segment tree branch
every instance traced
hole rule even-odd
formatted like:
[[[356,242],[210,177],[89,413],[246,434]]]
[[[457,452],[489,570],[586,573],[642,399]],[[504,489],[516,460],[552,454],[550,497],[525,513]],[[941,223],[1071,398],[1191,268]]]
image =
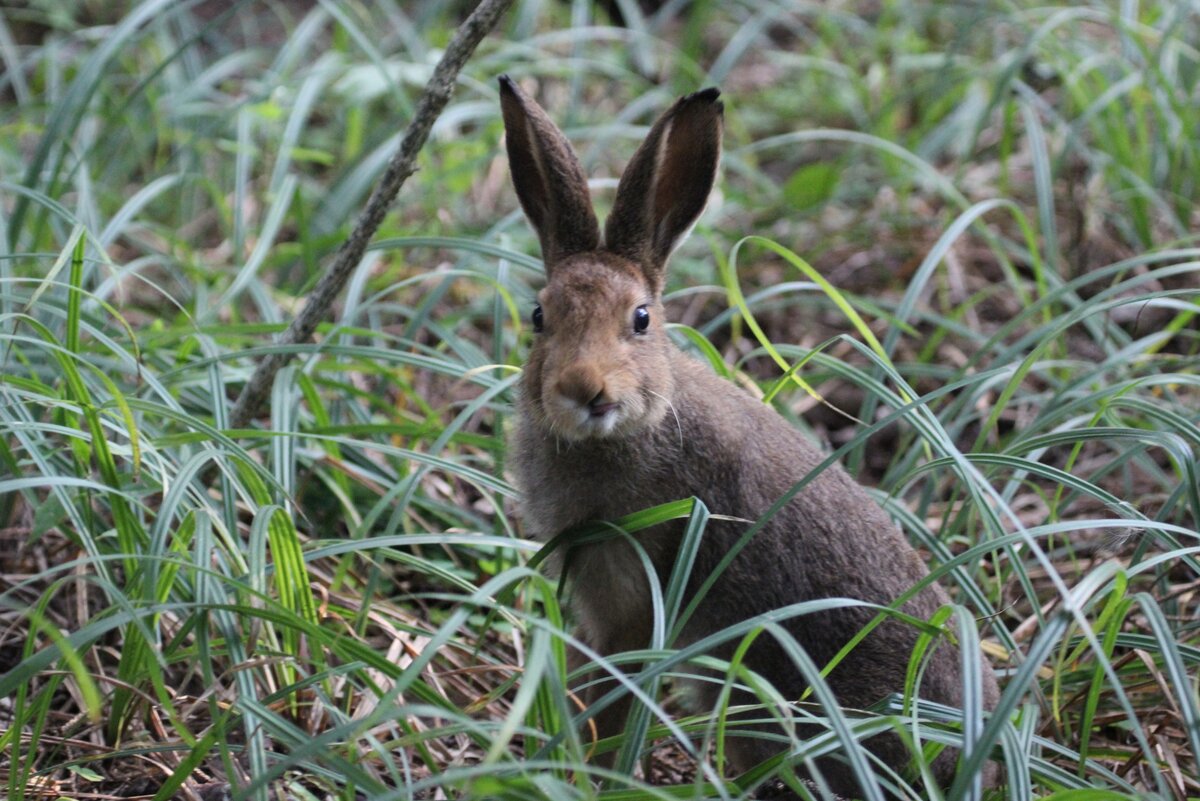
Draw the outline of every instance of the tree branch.
[[[427,138],[434,123],[451,97],[459,73],[483,38],[493,29],[514,0],[482,0],[475,10],[457,30],[421,95],[413,117],[398,149],[389,162],[382,179],[373,191],[350,236],[339,249],[332,264],[313,289],[300,312],[279,339],[277,344],[286,345],[308,342],[320,322],[328,316],[329,311],[378,228],[403,184],[415,170],[416,159]],[[229,417],[229,428],[244,428],[258,412],[269,393],[277,372],[292,358],[292,353],[272,353],[262,359],[244,387]]]

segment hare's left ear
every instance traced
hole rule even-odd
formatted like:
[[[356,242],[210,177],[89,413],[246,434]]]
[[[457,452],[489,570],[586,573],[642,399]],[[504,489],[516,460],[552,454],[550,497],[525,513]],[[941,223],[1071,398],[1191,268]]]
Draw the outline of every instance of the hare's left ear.
[[[659,118],[627,167],[619,183],[613,208],[605,225],[605,248],[640,264],[655,290],[661,290],[667,258],[701,215],[714,184],[720,155],[723,108],[717,88],[709,88],[681,98]]]

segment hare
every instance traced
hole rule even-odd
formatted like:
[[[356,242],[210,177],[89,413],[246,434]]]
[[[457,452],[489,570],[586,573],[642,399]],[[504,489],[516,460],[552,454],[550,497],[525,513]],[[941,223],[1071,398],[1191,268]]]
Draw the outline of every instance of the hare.
[[[539,238],[547,277],[532,318],[535,335],[517,398],[517,423],[510,442],[512,471],[521,494],[521,514],[527,533],[543,541],[588,521],[611,520],[660,503],[696,496],[716,515],[754,521],[821,463],[823,455],[775,411],[678,349],[668,337],[662,295],[667,258],[702,213],[714,183],[721,147],[723,106],[714,87],[681,98],[657,120],[622,175],[602,239],[582,169],[567,139],[537,104],[504,75],[499,87],[511,174],[520,203]],[[867,492],[837,465],[824,470],[779,510],[721,574],[681,634],[689,643],[756,615],[806,600],[841,596],[886,605],[928,575],[919,556]],[[653,621],[649,580],[634,547],[619,538],[573,548],[565,563],[579,639],[604,656],[649,646]],[[902,689],[917,634],[910,626],[890,620],[871,632],[827,678],[842,707],[863,709]],[[853,607],[790,618],[783,625],[818,666],[824,666],[875,613],[869,608]],[[750,649],[745,663],[792,701],[799,699],[808,683],[777,641],[764,633]],[[919,688],[924,699],[961,707],[962,676],[956,647],[943,641],[932,653]],[[749,525],[724,518],[706,529],[687,589],[693,594]],[[682,525],[666,523],[636,535],[665,587],[680,545]],[[743,736],[727,741],[730,766],[740,773],[778,752],[782,746],[770,737]],[[817,761],[819,773],[838,795],[859,795],[858,786],[844,763],[832,757]],[[885,734],[867,740],[867,747],[894,770],[903,770],[910,758],[897,735]],[[949,599],[935,583],[902,606],[906,613],[926,620]],[[620,733],[628,707],[613,704],[595,718],[602,738]],[[948,748],[933,762],[936,781],[947,787],[954,777],[956,753]],[[695,681],[696,708],[713,708],[719,684]],[[987,666],[982,681],[985,705],[993,709],[998,696],[995,677]],[[594,683],[584,694],[589,703],[613,687]]]

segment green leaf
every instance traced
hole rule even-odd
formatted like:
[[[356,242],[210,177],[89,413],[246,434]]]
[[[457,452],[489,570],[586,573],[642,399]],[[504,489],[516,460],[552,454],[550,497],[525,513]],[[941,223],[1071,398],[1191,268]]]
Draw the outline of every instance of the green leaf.
[[[104,779],[102,775],[87,767],[80,765],[68,765],[66,770],[90,782],[98,782]]]
[[[48,531],[58,526],[67,516],[66,510],[57,495],[50,493],[42,503],[37,506],[35,513],[29,542],[32,543],[36,541]]]
[[[806,210],[824,203],[832,197],[840,181],[841,169],[838,165],[825,162],[818,162],[801,167],[790,176],[784,185],[783,192],[785,198],[791,206],[798,210]]]

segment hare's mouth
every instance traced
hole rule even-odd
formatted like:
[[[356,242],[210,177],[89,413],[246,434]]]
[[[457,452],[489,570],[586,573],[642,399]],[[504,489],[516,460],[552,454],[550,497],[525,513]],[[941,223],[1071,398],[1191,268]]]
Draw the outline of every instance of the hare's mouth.
[[[558,434],[574,440],[582,440],[612,436],[627,419],[629,411],[620,401],[610,401],[582,404],[567,398],[558,397],[547,406],[551,419],[557,419]]]
[[[620,402],[607,402],[590,405],[587,410],[588,414],[591,419],[601,419],[614,412],[620,407]]]
[[[607,402],[592,404],[577,409],[576,414],[580,434],[585,437],[604,437],[612,434],[622,419],[621,402]]]

